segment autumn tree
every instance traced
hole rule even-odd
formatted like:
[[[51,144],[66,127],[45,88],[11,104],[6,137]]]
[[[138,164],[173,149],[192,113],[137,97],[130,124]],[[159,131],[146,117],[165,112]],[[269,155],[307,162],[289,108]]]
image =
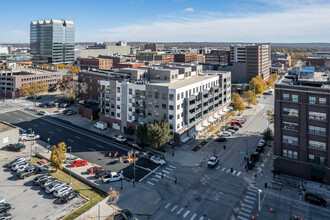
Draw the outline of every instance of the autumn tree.
[[[260,86],[261,85],[263,90],[267,90],[267,85],[264,79],[263,79],[259,76],[254,77],[260,82]]]
[[[231,98],[232,102],[233,102],[241,97],[240,96],[239,94],[234,92],[233,94],[232,92]]]
[[[34,99],[34,103],[35,103],[37,98],[41,93],[46,92],[48,91],[49,87],[48,83],[44,80],[42,80],[38,82],[36,81],[32,81],[30,85],[30,95],[32,95]]]
[[[259,101],[257,100],[257,96],[255,95],[253,91],[249,90],[245,92],[244,92],[243,96],[243,100],[247,103],[248,103],[249,108],[251,104],[253,105],[257,105]]]
[[[172,135],[170,133],[170,127],[168,123],[164,122],[159,122],[161,123],[155,122],[147,125],[147,131],[148,137],[151,143],[155,149],[158,149],[163,145],[172,139]]]
[[[88,89],[88,87],[87,83],[84,82],[70,81],[67,83],[66,90],[66,95],[64,95],[68,98],[72,98],[74,101],[77,98],[82,94],[83,94],[87,93]]]
[[[254,91],[257,94],[263,94],[264,92],[263,88],[259,81],[255,78],[252,78],[249,84],[250,84],[250,90]]]
[[[20,96],[26,97],[27,96],[30,94],[30,85],[28,84],[22,84],[22,85],[18,92]]]
[[[270,87],[274,87],[275,82],[278,77],[278,75],[279,74],[276,73],[272,74],[267,82],[267,85]]]
[[[240,115],[245,109],[246,108],[243,100],[238,93],[233,93],[232,96],[232,102],[236,111],[237,110],[238,110]]]
[[[67,151],[67,150],[66,146],[64,142],[60,142],[57,146],[55,145],[52,147],[51,152],[51,156],[50,160],[51,164],[56,170],[57,171],[58,169],[62,170],[64,161],[66,158],[65,154]]]

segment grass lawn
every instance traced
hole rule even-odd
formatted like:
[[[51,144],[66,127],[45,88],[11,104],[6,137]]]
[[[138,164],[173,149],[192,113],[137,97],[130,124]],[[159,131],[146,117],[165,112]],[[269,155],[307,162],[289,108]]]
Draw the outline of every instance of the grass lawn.
[[[72,183],[73,189],[77,190],[81,193],[80,194],[90,199],[91,200],[78,209],[71,213],[63,219],[66,220],[72,220],[76,218],[83,213],[88,210],[106,197],[106,194],[99,190],[91,187],[76,179],[72,178]],[[64,172],[65,171],[58,170],[57,172],[51,173],[49,173],[60,181],[63,181],[69,184],[70,180],[70,175]],[[31,164],[36,164],[41,159],[37,158],[32,158],[31,160]]]

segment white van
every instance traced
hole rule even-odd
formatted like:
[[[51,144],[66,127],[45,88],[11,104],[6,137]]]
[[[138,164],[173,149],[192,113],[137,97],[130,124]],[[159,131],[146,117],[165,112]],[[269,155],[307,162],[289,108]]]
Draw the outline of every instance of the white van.
[[[271,88],[268,93],[270,94],[268,95],[272,95],[274,92],[273,88],[272,90]]]
[[[102,130],[106,130],[107,128],[107,123],[105,122],[99,121],[95,123],[94,126],[94,127]]]

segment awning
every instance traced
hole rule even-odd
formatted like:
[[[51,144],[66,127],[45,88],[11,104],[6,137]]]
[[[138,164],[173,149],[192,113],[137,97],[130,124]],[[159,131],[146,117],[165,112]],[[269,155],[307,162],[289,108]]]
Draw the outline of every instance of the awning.
[[[191,139],[189,136],[187,137],[180,141],[183,143],[185,143]]]

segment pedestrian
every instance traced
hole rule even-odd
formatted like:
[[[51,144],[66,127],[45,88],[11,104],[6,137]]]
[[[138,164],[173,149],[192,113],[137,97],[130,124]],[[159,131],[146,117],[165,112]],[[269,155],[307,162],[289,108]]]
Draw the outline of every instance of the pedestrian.
[[[263,175],[263,171],[261,171],[261,178]]]

